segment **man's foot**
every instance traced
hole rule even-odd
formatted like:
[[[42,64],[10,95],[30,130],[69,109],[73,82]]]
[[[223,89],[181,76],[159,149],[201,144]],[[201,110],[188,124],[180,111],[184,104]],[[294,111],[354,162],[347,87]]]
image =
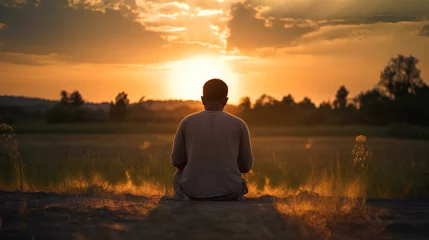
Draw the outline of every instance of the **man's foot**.
[[[244,201],[247,199],[242,195],[240,195],[237,199],[237,201]]]
[[[187,195],[179,193],[176,192],[174,198],[174,200],[181,201],[189,201],[190,199]]]

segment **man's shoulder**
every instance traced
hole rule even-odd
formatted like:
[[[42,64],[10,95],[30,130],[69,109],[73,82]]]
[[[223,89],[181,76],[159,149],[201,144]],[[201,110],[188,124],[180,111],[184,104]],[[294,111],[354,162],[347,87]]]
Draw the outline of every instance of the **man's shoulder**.
[[[193,119],[199,118],[202,115],[203,111],[198,111],[200,112],[196,112],[188,115],[182,119],[182,123],[185,123],[192,120]]]
[[[232,121],[236,122],[242,125],[247,126],[244,120],[239,117],[227,112],[225,112],[225,115]]]
[[[237,116],[227,112],[224,112],[227,117],[234,120],[234,121],[243,122],[245,121],[243,120]]]

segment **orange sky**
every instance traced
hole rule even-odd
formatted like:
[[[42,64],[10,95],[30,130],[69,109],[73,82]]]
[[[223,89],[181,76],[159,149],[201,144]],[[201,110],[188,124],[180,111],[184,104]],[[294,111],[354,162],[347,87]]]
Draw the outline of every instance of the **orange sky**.
[[[79,90],[87,101],[98,102],[112,100],[119,91],[126,91],[134,102],[142,96],[153,99],[199,99],[203,82],[213,77],[221,77],[230,85],[232,102],[237,103],[241,96],[250,96],[253,100],[264,92],[279,98],[290,93],[299,101],[306,95],[316,102],[332,99],[338,87],[344,83],[353,96],[376,85],[381,71],[390,58],[398,54],[413,55],[422,60],[419,64],[424,80],[429,73],[429,0],[380,0],[375,2],[367,0],[325,1],[307,0],[277,1],[273,0],[211,1],[198,0],[182,1],[136,1],[132,0],[104,3],[100,1],[78,1],[42,0],[0,6],[0,95],[19,95],[58,99],[60,90]]]

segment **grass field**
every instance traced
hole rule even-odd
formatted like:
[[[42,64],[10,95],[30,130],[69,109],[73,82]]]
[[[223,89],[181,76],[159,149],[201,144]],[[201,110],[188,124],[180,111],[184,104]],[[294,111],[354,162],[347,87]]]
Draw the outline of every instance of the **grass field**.
[[[421,140],[404,140],[369,137],[364,147],[356,153],[356,137],[268,137],[254,136],[253,141],[253,149],[255,157],[254,169],[245,176],[250,186],[250,196],[268,194],[281,196],[304,191],[315,192],[325,196],[376,197],[389,198],[405,198],[429,196],[429,142]],[[95,193],[118,192],[139,195],[161,195],[172,192],[172,177],[175,170],[170,163],[170,155],[173,135],[169,134],[18,134],[16,138],[19,142],[23,163],[24,191],[42,191],[84,193]],[[9,166],[4,154],[0,164],[0,190],[14,190],[20,187],[17,169]],[[361,156],[362,149],[368,164],[364,171],[355,168],[354,159]]]
[[[170,163],[170,156],[173,134],[59,134],[51,132],[50,134],[17,134],[15,143],[10,137],[1,143],[7,146],[0,154],[0,239],[139,239],[143,237],[151,239],[289,239],[426,239],[429,222],[427,216],[428,208],[425,199],[409,199],[429,196],[429,141],[368,137],[365,142],[363,136],[315,137],[253,136],[253,149],[255,161],[253,170],[245,176],[249,184],[248,200],[235,202],[204,202],[172,201],[166,194],[172,194],[172,177],[175,170]],[[23,192],[9,192],[22,188]]]

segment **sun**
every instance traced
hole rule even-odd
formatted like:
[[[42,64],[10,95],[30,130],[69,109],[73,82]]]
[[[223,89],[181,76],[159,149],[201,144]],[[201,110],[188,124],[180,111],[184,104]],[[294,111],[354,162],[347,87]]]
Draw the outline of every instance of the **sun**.
[[[200,56],[181,60],[176,62],[171,65],[170,78],[169,84],[172,96],[175,98],[185,99],[198,100],[202,94],[202,88],[205,82],[213,78],[218,78],[224,80],[229,85],[230,91],[229,98],[234,97],[234,89],[236,89],[237,81],[237,75],[229,68],[227,60],[223,59],[222,57]]]

